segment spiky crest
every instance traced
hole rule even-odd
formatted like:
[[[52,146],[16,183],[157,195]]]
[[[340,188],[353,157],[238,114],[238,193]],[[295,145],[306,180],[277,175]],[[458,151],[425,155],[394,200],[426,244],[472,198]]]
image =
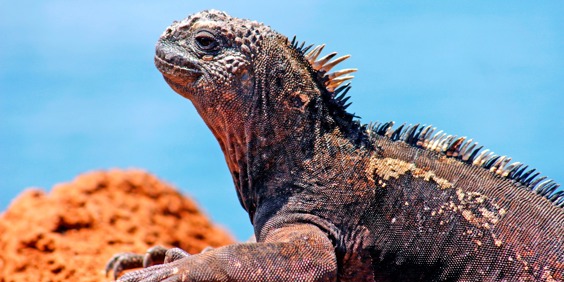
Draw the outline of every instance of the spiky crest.
[[[348,55],[342,56],[336,59],[332,60],[337,54],[336,52],[331,53],[321,58],[317,59],[326,45],[319,45],[312,49],[313,45],[305,46],[305,42],[299,43],[294,36],[290,43],[291,47],[301,54],[306,62],[309,64],[316,77],[318,83],[324,87],[325,91],[323,91],[322,96],[327,103],[329,109],[334,117],[346,122],[350,126],[356,126],[359,124],[352,121],[356,116],[346,111],[351,103],[347,101],[351,98],[346,95],[351,88],[350,83],[342,84],[355,77],[347,74],[354,73],[358,69],[344,69],[329,73],[336,65],[351,57]]]
[[[350,97],[346,95],[351,88],[350,83],[340,85],[354,76],[346,75],[356,71],[356,69],[345,69],[331,73],[328,73],[334,66],[350,57],[346,55],[331,61],[337,53],[333,52],[319,59],[318,58],[325,45],[319,45],[312,49],[313,45],[304,46],[305,42],[299,43],[294,36],[290,45],[297,50],[317,73],[317,78],[321,85],[325,85],[329,108],[338,117],[343,118],[351,126],[365,131],[368,138],[368,143],[372,144],[375,134],[389,138],[393,141],[399,141],[420,148],[441,153],[448,157],[476,166],[484,168],[497,175],[514,181],[526,188],[544,197],[553,203],[556,207],[564,208],[564,191],[556,191],[560,185],[537,172],[528,166],[518,162],[510,163],[511,158],[497,155],[470,139],[446,134],[442,130],[435,133],[436,129],[430,125],[408,125],[404,124],[394,129],[394,122],[376,123],[362,125],[357,121],[352,120],[356,116],[345,111],[351,103],[347,103]]]
[[[394,122],[389,122],[383,123],[377,122],[366,126],[366,132],[368,136],[373,138],[375,134],[388,137],[393,141],[399,141],[420,148],[441,153],[448,157],[454,158],[466,163],[484,168],[497,175],[511,180],[544,197],[553,203],[557,207],[564,208],[564,191],[556,191],[560,185],[545,176],[540,176],[536,169],[532,169],[522,163],[516,162],[510,163],[511,157],[497,155],[487,149],[483,150],[483,146],[479,146],[472,139],[466,140],[466,137],[459,137],[446,134],[442,130],[435,133],[436,129],[430,125],[406,125],[405,123],[394,129]]]

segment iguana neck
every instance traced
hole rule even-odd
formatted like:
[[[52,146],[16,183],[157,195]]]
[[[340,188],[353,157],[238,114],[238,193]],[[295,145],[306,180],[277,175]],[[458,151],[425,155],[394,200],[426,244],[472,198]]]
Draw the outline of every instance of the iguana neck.
[[[327,143],[326,135],[339,130],[336,122],[326,113],[326,109],[321,99],[313,100],[300,111],[290,112],[287,108],[271,106],[282,102],[268,99],[270,95],[264,84],[269,83],[258,81],[254,98],[254,106],[248,113],[245,120],[239,121],[233,120],[227,115],[216,116],[216,120],[206,122],[218,141],[223,152],[229,169],[232,175],[239,199],[244,208],[249,214],[252,221],[261,195],[273,195],[281,193],[292,193],[292,191],[280,191],[290,186],[280,187],[282,182],[288,184],[298,180],[305,162],[324,148],[331,148],[322,144]],[[303,94],[302,96],[316,97],[312,94]]]

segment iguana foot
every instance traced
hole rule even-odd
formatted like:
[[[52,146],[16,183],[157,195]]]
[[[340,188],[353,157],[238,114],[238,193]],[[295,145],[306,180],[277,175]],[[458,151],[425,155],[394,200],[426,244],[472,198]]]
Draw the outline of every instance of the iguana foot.
[[[183,260],[179,259],[179,260],[172,262],[153,266],[136,271],[133,271],[125,274],[116,281],[121,282],[155,282],[162,281],[171,282],[173,281],[178,282],[187,281],[186,272],[181,270],[184,268],[182,266],[187,263]]]
[[[147,251],[144,255],[132,253],[120,253],[113,256],[106,265],[105,270],[107,276],[110,270],[113,272],[114,280],[125,270],[143,267],[144,268],[165,263],[169,263],[185,257],[190,256],[190,254],[179,248],[174,248],[168,249],[161,246],[156,246],[147,250]]]

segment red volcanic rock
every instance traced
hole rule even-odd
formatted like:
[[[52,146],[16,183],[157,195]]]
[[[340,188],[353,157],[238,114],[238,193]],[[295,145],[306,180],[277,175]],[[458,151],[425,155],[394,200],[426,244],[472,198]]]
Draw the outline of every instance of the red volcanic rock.
[[[131,170],[127,171],[113,170],[114,171],[88,173],[80,176],[72,182],[55,186],[50,193],[35,189],[27,190],[20,195],[0,217],[0,281],[112,281],[104,275],[103,270],[106,262],[113,254],[126,251],[143,253],[151,246],[158,245],[179,247],[191,253],[196,253],[208,246],[215,247],[233,243],[232,237],[225,231],[212,224],[193,202],[168,185],[146,172]]]

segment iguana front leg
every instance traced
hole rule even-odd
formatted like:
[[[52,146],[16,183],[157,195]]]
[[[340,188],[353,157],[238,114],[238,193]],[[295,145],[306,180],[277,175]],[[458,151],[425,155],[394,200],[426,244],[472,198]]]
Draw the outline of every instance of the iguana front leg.
[[[245,243],[226,246],[176,260],[169,263],[152,266],[141,270],[128,273],[121,277],[118,281],[128,282],[185,281],[321,281],[335,281],[337,276],[337,264],[333,246],[327,235],[318,228],[312,225],[303,224],[289,226],[277,229],[268,234],[263,242],[255,243]]]

